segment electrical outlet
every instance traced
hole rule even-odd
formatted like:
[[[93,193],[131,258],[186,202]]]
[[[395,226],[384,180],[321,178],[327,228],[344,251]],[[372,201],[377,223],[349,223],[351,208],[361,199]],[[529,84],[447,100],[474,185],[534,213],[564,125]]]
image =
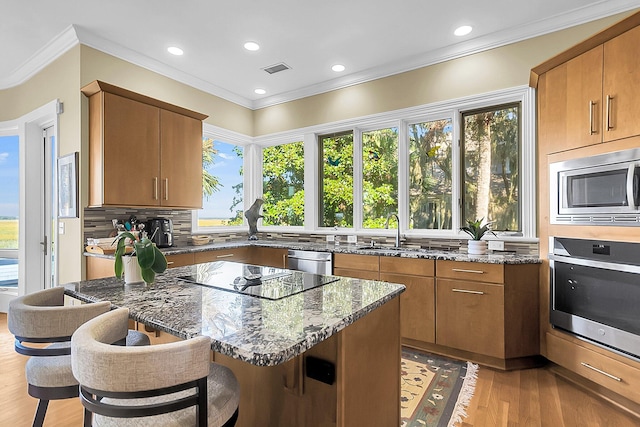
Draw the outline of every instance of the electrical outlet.
[[[329,242],[334,242],[335,240],[335,236],[333,235],[327,235],[326,237],[326,241]]]
[[[347,237],[347,242],[350,243],[357,243],[357,236],[355,235],[350,235],[348,236]]]
[[[491,250],[496,250],[503,251],[504,249],[504,241],[493,240],[489,240],[488,243],[488,249]]]

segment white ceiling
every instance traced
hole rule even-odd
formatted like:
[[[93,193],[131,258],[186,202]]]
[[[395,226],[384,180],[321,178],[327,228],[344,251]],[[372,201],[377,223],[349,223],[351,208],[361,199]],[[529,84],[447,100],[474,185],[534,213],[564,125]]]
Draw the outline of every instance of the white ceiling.
[[[77,43],[82,43],[250,108],[258,108],[401,72],[546,33],[639,7],[639,0],[539,0],[529,1],[507,0],[431,0],[326,0],[316,1],[294,0],[233,0],[229,1],[195,0],[21,0],[0,0],[2,15],[0,33],[3,60],[0,64],[0,90],[20,84]],[[270,76],[262,68],[285,62],[291,69]],[[464,37],[453,36],[453,30],[462,24],[474,26],[473,33]],[[257,41],[262,47],[257,53],[243,49],[244,41]],[[170,55],[165,49],[171,45],[180,46],[186,53],[180,57]],[[345,64],[346,70],[338,75],[329,68],[336,63]],[[252,91],[260,86],[268,92],[258,96]]]

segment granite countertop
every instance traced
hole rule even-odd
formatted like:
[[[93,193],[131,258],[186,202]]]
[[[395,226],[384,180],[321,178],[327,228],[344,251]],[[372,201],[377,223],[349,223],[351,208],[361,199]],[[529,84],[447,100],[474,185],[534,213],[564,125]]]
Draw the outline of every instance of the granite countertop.
[[[86,302],[111,301],[113,307],[127,307],[130,311],[130,318],[184,339],[202,335],[211,337],[211,348],[217,352],[259,366],[271,366],[283,363],[331,336],[402,293],[406,289],[403,285],[367,280],[340,277],[336,281],[278,300],[270,300],[231,292],[187,282],[178,277],[193,274],[197,269],[216,264],[222,265],[229,262],[220,261],[215,263],[208,263],[170,269],[156,277],[156,283],[148,287],[144,283],[124,285],[123,280],[113,277],[65,284],[65,294]],[[193,249],[207,250],[202,247],[189,247]],[[182,253],[172,251],[166,253]]]
[[[223,249],[230,249],[248,246],[255,246],[275,248],[351,254],[388,256],[410,258],[418,258],[440,260],[446,260],[466,262],[474,262],[498,264],[536,264],[541,263],[540,258],[529,255],[522,255],[514,253],[495,253],[484,255],[471,255],[461,251],[447,251],[440,249],[423,249],[406,247],[398,249],[382,246],[370,247],[361,245],[347,244],[338,245],[322,243],[301,242],[280,240],[263,240],[255,241],[239,240],[220,243],[215,243],[198,246],[185,246],[165,248],[160,250],[167,255],[173,255]],[[92,253],[85,253],[86,256],[93,256],[109,258],[113,258],[113,255],[104,255]]]

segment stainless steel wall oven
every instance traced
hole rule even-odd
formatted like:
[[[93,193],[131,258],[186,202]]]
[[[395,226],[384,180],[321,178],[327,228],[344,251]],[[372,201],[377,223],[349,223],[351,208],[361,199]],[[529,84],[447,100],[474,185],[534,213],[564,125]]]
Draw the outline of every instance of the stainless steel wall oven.
[[[549,256],[551,279],[550,321],[553,326],[561,329],[640,361],[640,243],[634,243],[550,237],[550,246],[552,252]]]

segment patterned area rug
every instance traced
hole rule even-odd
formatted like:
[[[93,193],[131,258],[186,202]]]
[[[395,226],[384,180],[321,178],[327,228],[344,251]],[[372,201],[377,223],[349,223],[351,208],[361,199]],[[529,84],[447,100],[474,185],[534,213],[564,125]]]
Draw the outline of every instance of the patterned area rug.
[[[474,392],[477,376],[478,366],[469,362],[458,361],[403,347],[402,351],[401,427],[453,427],[466,416],[466,409]]]

